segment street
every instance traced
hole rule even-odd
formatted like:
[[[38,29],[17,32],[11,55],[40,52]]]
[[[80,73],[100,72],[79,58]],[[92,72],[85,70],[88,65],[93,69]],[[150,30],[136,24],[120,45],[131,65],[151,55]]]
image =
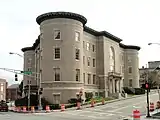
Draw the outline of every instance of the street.
[[[62,112],[43,113],[26,114],[20,113],[14,113],[10,112],[6,113],[4,112],[0,113],[0,116],[1,120],[6,120],[10,119],[11,120],[15,120],[18,118],[25,120],[54,120],[52,119],[61,120],[122,120],[125,118],[131,118],[132,112],[135,108],[135,107],[140,110],[141,114],[143,114],[145,117],[146,111],[146,96],[141,96],[143,97],[134,98],[120,101],[112,103],[106,104],[107,105],[98,106],[91,108],[84,108],[80,110],[69,110]],[[156,102],[158,99],[158,93],[153,93],[155,94],[150,95],[150,101],[152,102]]]

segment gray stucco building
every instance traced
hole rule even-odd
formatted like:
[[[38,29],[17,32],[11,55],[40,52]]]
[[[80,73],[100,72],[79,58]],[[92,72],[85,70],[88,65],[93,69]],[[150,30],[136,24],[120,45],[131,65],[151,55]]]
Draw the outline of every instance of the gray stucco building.
[[[139,65],[138,52],[140,49],[140,47],[136,46],[125,45],[121,43],[121,39],[105,31],[100,32],[92,29],[86,26],[85,25],[87,21],[85,17],[78,14],[66,12],[49,12],[41,15],[37,17],[36,21],[40,26],[40,34],[35,42],[33,46],[29,47],[21,48],[24,53],[24,71],[30,70],[38,74],[32,74],[36,77],[31,78],[31,85],[40,85],[43,89],[43,94],[42,96],[52,103],[66,103],[71,98],[75,98],[82,90],[82,98],[85,98],[85,93],[91,92],[95,95],[101,94],[106,97],[121,93],[123,86],[139,87],[139,71],[138,69]],[[28,80],[27,76],[24,76],[24,87],[28,84],[27,80]]]

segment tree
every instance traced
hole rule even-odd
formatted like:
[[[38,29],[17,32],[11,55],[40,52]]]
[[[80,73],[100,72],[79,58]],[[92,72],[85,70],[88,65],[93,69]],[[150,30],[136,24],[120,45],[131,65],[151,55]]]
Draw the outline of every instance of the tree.
[[[23,80],[22,80],[19,86],[19,90],[18,93],[21,97],[22,96],[23,90]]]
[[[141,73],[140,77],[140,81],[144,83],[143,84],[145,83],[147,79],[149,80],[148,81],[150,85],[151,88],[159,86],[157,85],[160,84],[159,79],[160,81],[159,77],[160,79],[160,76],[159,71],[147,71],[149,72],[143,71],[145,72]],[[148,77],[149,78],[147,78],[147,77]]]

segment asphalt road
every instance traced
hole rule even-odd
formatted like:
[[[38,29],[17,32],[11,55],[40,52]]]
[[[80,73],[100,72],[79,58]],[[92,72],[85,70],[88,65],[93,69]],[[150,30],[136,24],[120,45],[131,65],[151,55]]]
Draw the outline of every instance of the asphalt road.
[[[1,112],[0,115],[0,120],[16,120],[18,117],[18,119],[29,120],[124,120],[122,119],[127,118],[131,119],[132,112],[134,109],[138,109],[142,112],[141,113],[145,115],[146,113],[146,96],[141,96],[143,97],[134,98],[116,102],[107,104],[106,105],[98,106],[91,108],[84,108],[80,110],[70,110],[62,112],[43,113],[25,114],[21,113],[17,113],[7,112],[9,113]],[[156,102],[158,99],[158,95],[157,93],[155,94],[150,95],[150,99],[152,102]]]

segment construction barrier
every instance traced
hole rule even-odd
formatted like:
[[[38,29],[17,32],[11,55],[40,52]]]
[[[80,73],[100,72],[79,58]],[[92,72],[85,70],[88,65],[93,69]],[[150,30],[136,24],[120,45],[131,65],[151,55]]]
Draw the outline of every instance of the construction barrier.
[[[150,112],[153,112],[154,110],[154,103],[152,101],[150,104]]]
[[[65,105],[63,103],[61,106],[61,111],[65,111]]]
[[[138,110],[134,110],[133,113],[133,120],[140,120],[140,115],[141,117],[140,112],[139,110]]]

